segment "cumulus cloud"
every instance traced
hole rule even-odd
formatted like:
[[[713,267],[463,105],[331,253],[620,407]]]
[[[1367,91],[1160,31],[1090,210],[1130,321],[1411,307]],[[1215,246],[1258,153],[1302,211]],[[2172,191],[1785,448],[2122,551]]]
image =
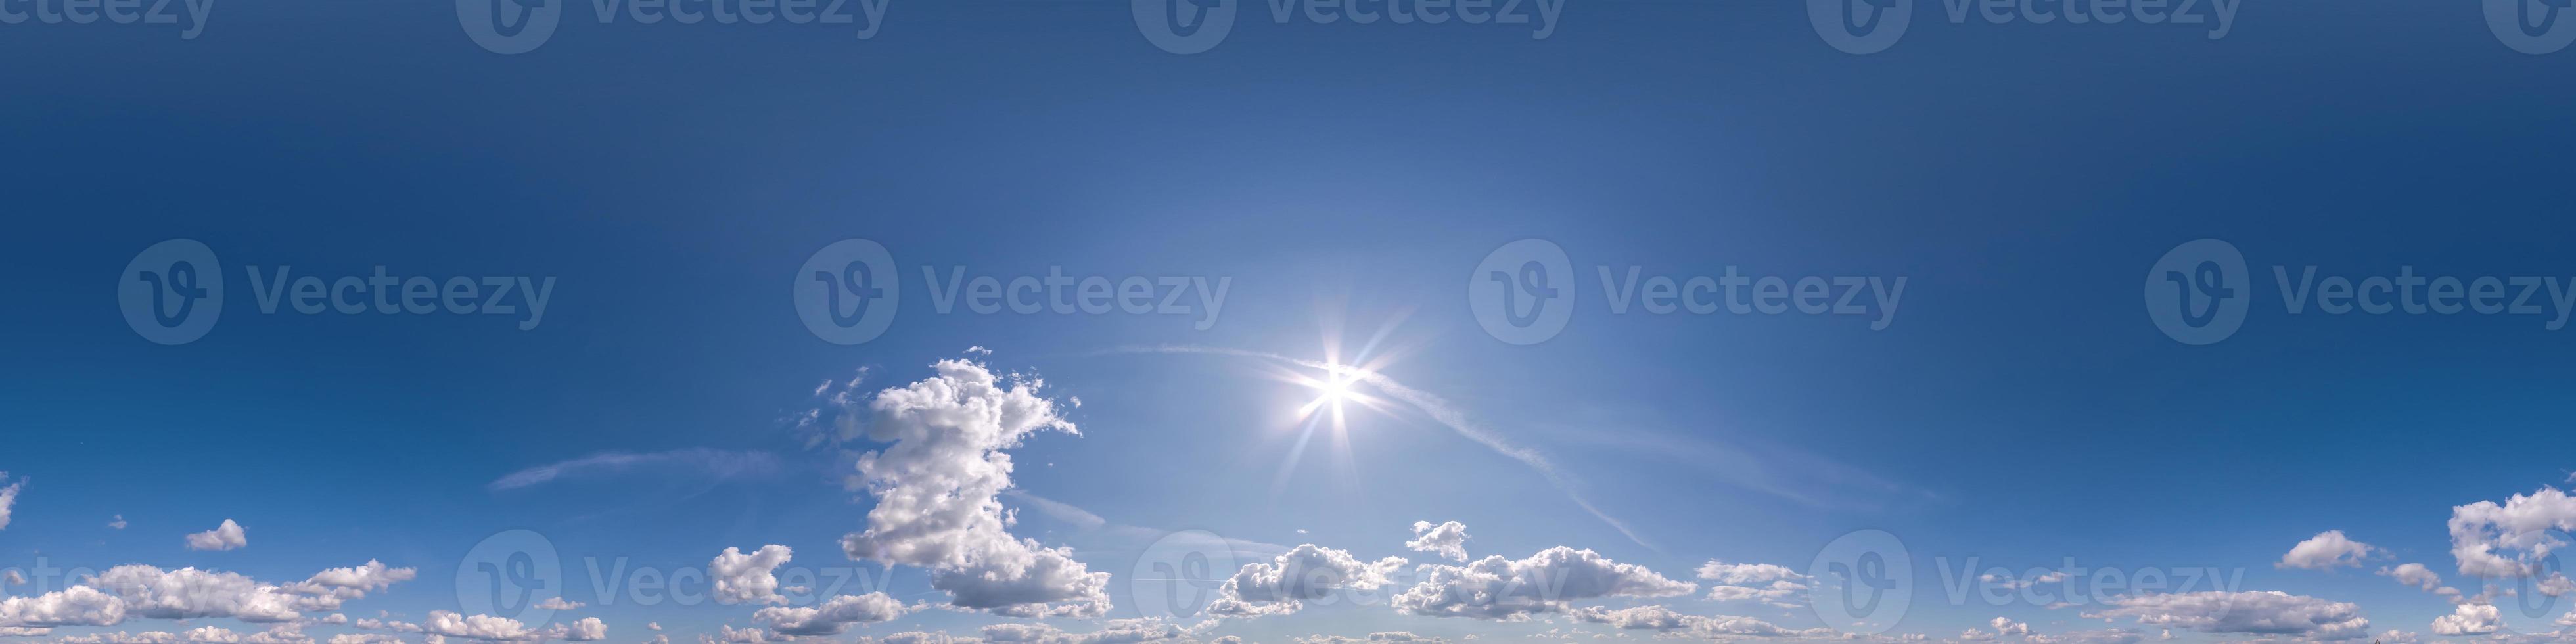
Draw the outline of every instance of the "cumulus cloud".
[[[0,571],[0,586],[9,585],[23,585],[29,582],[17,569],[9,569],[4,571]]]
[[[603,621],[597,618],[584,618],[564,625],[559,631],[554,634],[562,639],[570,641],[595,641],[605,639],[606,635],[606,627]]]
[[[2576,529],[2576,500],[2556,488],[2544,487],[2528,495],[2513,495],[2503,504],[2487,501],[2454,507],[2448,525],[2459,570],[2464,574],[2486,578],[2529,577],[2540,572],[2540,563],[2551,550],[2568,545],[2563,532]]]
[[[1405,542],[1406,546],[1413,551],[1433,553],[1454,561],[1463,562],[1469,558],[1464,543],[1468,536],[1464,525],[1454,520],[1435,525],[1425,521],[1417,521],[1412,527],[1416,539]]]
[[[1304,544],[1276,556],[1271,561],[1247,563],[1220,585],[1217,598],[1205,609],[1209,615],[1232,617],[1291,614],[1301,609],[1303,601],[1322,598],[1339,589],[1374,590],[1390,583],[1389,575],[1401,569],[1408,562],[1400,557],[1387,557],[1373,562],[1360,560],[1347,551]]]
[[[562,611],[575,610],[587,605],[581,602],[570,601],[558,596],[536,602],[535,607],[540,609]]]
[[[2367,558],[2380,549],[2368,544],[2351,540],[2341,530],[2328,530],[2297,544],[2276,563],[2274,567],[2283,569],[2296,568],[2316,570],[2326,570],[2337,567],[2357,567]]]
[[[1821,628],[1802,630],[1785,629],[1759,619],[1731,616],[1704,616],[1679,613],[1658,604],[1618,609],[1587,607],[1573,609],[1568,615],[1578,621],[1611,625],[1620,629],[1665,631],[1672,635],[1694,639],[1731,640],[1752,637],[1786,637],[1819,636],[1831,633],[1830,629]]]
[[[1054,626],[1034,623],[1007,623],[987,625],[981,629],[982,641],[1001,643],[1059,644],[1118,644],[1186,640],[1194,636],[1196,632],[1213,626],[1213,621],[1187,628],[1158,618],[1105,620],[1097,631],[1085,633],[1067,633]]]
[[[299,607],[336,608],[335,598],[303,595],[235,573],[184,568],[166,571],[147,565],[124,565],[107,570],[94,578],[94,585],[117,596],[133,616],[154,619],[188,619],[224,616],[250,622],[284,622],[300,618]]]
[[[2453,614],[2439,616],[2432,622],[2431,629],[2435,634],[2448,636],[2481,635],[2495,632],[2502,626],[2499,608],[2490,604],[2465,603],[2455,606]]]
[[[1739,585],[1758,584],[1781,580],[1802,580],[1805,576],[1784,566],[1773,564],[1742,563],[1732,564],[1713,559],[1702,564],[1696,571],[1697,578],[1721,584]]]
[[[1433,644],[1446,644],[1446,640],[1438,637],[1422,636],[1403,631],[1385,631],[1372,633],[1364,638],[1358,638],[1330,635],[1321,635],[1296,638],[1294,642],[1298,644],[1365,644],[1388,643]]]
[[[117,514],[112,517],[112,521],[105,526],[111,529],[118,530],[125,529],[128,525],[127,521],[123,518],[121,514]]]
[[[1671,580],[1640,566],[1615,562],[1593,551],[1558,546],[1516,561],[1493,555],[1462,566],[1423,565],[1424,580],[1391,600],[1398,612],[1418,615],[1505,620],[1525,619],[1529,614],[1566,611],[1570,601],[1612,596],[1655,597],[1689,594],[1697,589],[1697,584]]]
[[[1796,600],[1809,589],[1805,584],[1806,576],[1781,565],[1753,563],[1728,563],[1712,559],[1702,564],[1696,571],[1698,578],[1713,582],[1706,599],[1721,602],[1750,601],[1781,607],[1794,607],[1803,605]]]
[[[2107,599],[2107,609],[2082,614],[2089,618],[2131,617],[2141,624],[2190,628],[2209,633],[2239,633],[2269,635],[2293,635],[2319,640],[2341,640],[2367,636],[2369,621],[2360,615],[2357,605],[2273,591],[2207,592],[2133,595]]]
[[[10,483],[4,486],[0,486],[0,530],[6,530],[11,520],[11,515],[14,504],[24,484],[24,480],[14,483]],[[8,476],[7,472],[0,470],[0,481],[5,481]]]
[[[744,554],[734,547],[727,547],[711,561],[709,568],[714,587],[714,596],[720,603],[786,603],[786,598],[776,594],[779,583],[773,571],[791,559],[793,550],[784,545],[765,545],[754,553]]]
[[[1054,402],[1038,394],[1044,383],[1015,375],[1005,381],[978,362],[948,359],[932,365],[938,375],[877,393],[868,405],[871,415],[863,433],[870,440],[891,445],[857,457],[855,482],[878,501],[868,514],[868,528],[842,537],[843,548],[850,558],[929,569],[933,588],[950,593],[953,606],[1018,617],[1098,617],[1109,608],[1106,572],[1092,573],[1065,548],[1045,548],[1033,540],[1016,538],[1006,530],[1013,522],[997,498],[1009,486],[1014,463],[1004,450],[1018,446],[1031,435],[1052,430],[1079,435],[1074,424],[1058,416]]]
[[[753,620],[769,625],[777,633],[794,636],[830,636],[842,634],[853,624],[885,622],[901,616],[907,609],[901,602],[880,591],[857,596],[843,595],[810,607],[767,607],[755,612]]]
[[[362,599],[366,593],[385,589],[393,584],[416,579],[417,570],[412,568],[392,568],[372,558],[363,565],[355,567],[327,569],[316,574],[306,581],[288,586],[289,590],[311,595],[327,595],[340,599]],[[335,606],[319,609],[326,610],[337,607]]]
[[[423,632],[434,636],[449,637],[487,641],[534,641],[543,639],[546,633],[531,629],[518,620],[488,615],[478,615],[466,616],[447,611],[432,611],[427,619],[419,625]]]
[[[126,607],[117,597],[89,586],[74,586],[63,590],[32,597],[9,597],[0,601],[0,627],[101,626],[113,626],[126,619]]]
[[[185,537],[188,549],[202,551],[227,551],[241,548],[247,545],[246,531],[238,524],[229,518],[214,530],[190,534]]]
[[[2016,622],[2005,617],[1997,617],[1990,620],[1989,624],[1998,635],[2030,635],[2031,631],[2028,623]]]
[[[2400,583],[2419,587],[2423,591],[2432,592],[2440,585],[2441,577],[2420,563],[2406,563],[2393,567],[2384,567],[2375,574],[2390,577]]]

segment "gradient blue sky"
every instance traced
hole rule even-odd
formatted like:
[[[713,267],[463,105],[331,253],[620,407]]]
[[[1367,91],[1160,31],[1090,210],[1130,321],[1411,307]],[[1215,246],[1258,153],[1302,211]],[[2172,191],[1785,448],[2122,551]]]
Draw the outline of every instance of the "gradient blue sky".
[[[350,618],[461,610],[455,578],[476,542],[511,528],[540,532],[567,558],[568,596],[623,642],[755,626],[752,605],[645,606],[597,594],[578,559],[699,568],[724,547],[790,546],[796,567],[886,570],[841,554],[873,502],[842,487],[850,455],[808,448],[787,418],[816,406],[815,383],[869,369],[866,390],[910,384],[971,345],[993,369],[1039,373],[1083,435],[1043,434],[1014,449],[1013,529],[1112,574],[1110,618],[1139,617],[1128,578],[1151,534],[1196,528],[1246,542],[1438,561],[1404,547],[1414,521],[1465,523],[1475,557],[1575,546],[1701,586],[1689,596],[1578,601],[1823,626],[1808,608],[1712,601],[1692,570],[1708,560],[1806,567],[1829,541],[1858,529],[1888,530],[1913,554],[1916,598],[1892,631],[1946,639],[2004,616],[2042,634],[2167,627],[2078,617],[2085,609],[1945,600],[1938,565],[2243,569],[2241,589],[2354,603],[2371,627],[2431,637],[2454,603],[2371,572],[2417,561],[2475,595],[2452,553],[2453,508],[2567,484],[2566,335],[2529,316],[2287,315],[2268,283],[2271,265],[2327,274],[2570,275],[2576,51],[2530,56],[2501,45],[2471,2],[2286,2],[2245,6],[2225,39],[2176,25],[1952,24],[1928,1],[1895,48],[1857,56],[1826,46],[1798,3],[1578,1],[1545,40],[1506,25],[1272,24],[1256,2],[1221,47],[1186,56],[1155,49],[1120,2],[904,0],[866,41],[837,26],[596,24],[582,11],[538,51],[502,56],[473,45],[448,3],[221,3],[194,40],[162,25],[0,25],[0,185],[7,196],[0,470],[22,484],[0,536],[0,567],[195,566],[281,583],[376,559],[419,575],[347,605]],[[259,315],[241,266],[309,273],[557,277],[544,322],[527,332],[485,316]],[[1884,331],[1840,316],[1612,315],[1601,303],[1596,266],[1664,273],[1907,277],[1902,309]],[[919,289],[922,266],[980,274],[1230,277],[1223,315],[1202,331],[1180,316],[933,313]],[[1349,414],[1346,456],[1319,438],[1289,467],[1305,390],[1263,358],[1116,349],[1171,344],[1319,359],[1359,352],[1380,332],[1378,369],[1558,466],[1560,483],[1406,405]],[[2172,247],[2200,237],[2230,241],[2262,277],[2244,330],[2210,347],[2173,342],[2140,310],[2139,276]],[[847,237],[882,242],[902,269],[906,307],[881,338],[852,347],[822,342],[799,322],[787,285],[810,253]],[[179,347],[147,343],[123,322],[113,284],[137,251],[172,237],[205,242],[235,289],[211,334]],[[1525,237],[1551,240],[1571,256],[1579,305],[1564,333],[1529,347],[1499,342],[1478,327],[1461,285],[1489,251]],[[1648,637],[1602,624],[1403,616],[1380,603],[1225,622],[1199,634],[1262,642],[1386,631],[1516,642],[1554,629]],[[585,457],[704,449],[749,457],[760,467],[708,470],[683,457],[495,490],[512,473]],[[2376,547],[2366,564],[2323,571],[2275,567],[2292,545],[2331,529]],[[930,609],[828,639],[976,629],[1009,617]],[[134,619],[114,627],[59,627],[49,637],[268,624]],[[182,539],[230,519],[250,528],[247,549],[191,552]],[[2504,598],[2503,632],[2548,638],[2568,604],[2532,618]],[[886,592],[905,601],[943,601],[917,568],[895,566]],[[2171,627],[2176,638],[2216,641],[2291,634]],[[1092,526],[1031,496],[1095,514]],[[1049,620],[1078,634],[1099,620]]]

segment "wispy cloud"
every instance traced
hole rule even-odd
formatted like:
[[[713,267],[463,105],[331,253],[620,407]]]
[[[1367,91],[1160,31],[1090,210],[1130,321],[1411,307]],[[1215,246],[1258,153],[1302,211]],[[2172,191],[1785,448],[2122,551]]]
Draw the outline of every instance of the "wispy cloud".
[[[717,480],[728,480],[767,476],[780,471],[783,467],[779,458],[769,453],[692,448],[654,453],[610,452],[528,468],[511,473],[487,484],[487,490],[495,492],[531,487],[555,481],[622,474],[644,470],[661,469]]]

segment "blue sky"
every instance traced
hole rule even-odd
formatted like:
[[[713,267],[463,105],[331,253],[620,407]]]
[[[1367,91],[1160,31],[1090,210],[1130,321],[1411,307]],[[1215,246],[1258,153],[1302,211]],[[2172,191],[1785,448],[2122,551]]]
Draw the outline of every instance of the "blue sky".
[[[142,642],[238,638],[555,639],[774,639],[842,617],[835,643],[921,632],[1005,640],[1037,623],[1062,633],[1284,643],[1315,636],[1523,640],[1552,636],[1933,640],[2566,639],[2571,605],[2538,589],[2555,560],[2530,549],[2576,527],[2562,407],[2567,331],[2548,328],[2576,275],[2564,244],[2576,53],[2498,34],[2475,3],[2234,3],[2226,25],[1997,22],[1926,0],[1884,51],[1848,52],[1797,3],[1571,2],[1526,24],[1325,23],[1246,2],[1213,47],[1176,54],[1126,2],[894,2],[865,39],[860,24],[642,24],[569,3],[552,35],[515,54],[478,44],[466,3],[212,4],[200,23],[1,23],[0,182],[8,197],[6,383],[0,390],[0,564],[31,579],[0,586],[0,639]],[[1629,269],[1641,277],[1856,278],[1859,313],[1618,312]],[[2540,277],[2529,313],[2323,313],[2298,276]],[[1190,313],[938,310],[950,277],[1045,278],[1143,278]],[[847,238],[879,244],[900,298],[877,335],[837,344],[802,321],[819,252]],[[509,312],[300,313],[269,276],[372,276],[464,280]],[[136,269],[167,279],[169,239],[202,243],[226,288],[203,335],[164,345],[128,323]],[[2196,272],[2203,238],[2240,255],[2241,328],[2191,345],[2153,320],[2161,271]],[[1481,324],[1476,287],[1528,295],[1521,239],[1563,253],[1562,326],[1516,345]],[[2218,569],[2228,582],[2155,594],[2037,581],[2056,595],[1988,603],[1963,576],[2070,566],[2130,574]],[[1856,547],[1896,562],[1912,598],[1902,608],[1851,619],[1828,566]],[[1570,584],[1531,609],[1437,603],[1488,558]],[[545,588],[582,608],[496,607],[483,569],[539,542],[557,554]],[[939,409],[1031,400],[1080,433],[1032,428],[985,437]],[[1416,521],[1462,524],[1472,565],[1409,546]],[[960,524],[905,520],[884,499],[961,482],[1003,488],[915,499]],[[1202,609],[1245,564],[1302,582],[1232,590],[1244,616]],[[959,582],[1030,562],[1076,565],[1052,583]],[[241,548],[189,548],[228,519],[245,530]],[[2404,563],[2440,576],[2428,589],[2398,581]],[[709,574],[727,547],[748,557],[734,575]],[[630,571],[685,578],[640,591]],[[1300,380],[1354,380],[1343,399]],[[886,389],[945,393],[887,403]]]

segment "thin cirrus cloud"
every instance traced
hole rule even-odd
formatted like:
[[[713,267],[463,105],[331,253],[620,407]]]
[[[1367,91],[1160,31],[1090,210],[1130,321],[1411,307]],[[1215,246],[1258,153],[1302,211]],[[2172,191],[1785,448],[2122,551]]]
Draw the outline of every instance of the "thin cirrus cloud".
[[[652,453],[610,452],[523,469],[504,476],[486,485],[487,491],[498,492],[526,488],[552,482],[621,475],[637,472],[661,470],[695,475],[719,481],[755,478],[770,476],[784,469],[780,459],[767,452],[732,451],[703,448],[692,448]]]

